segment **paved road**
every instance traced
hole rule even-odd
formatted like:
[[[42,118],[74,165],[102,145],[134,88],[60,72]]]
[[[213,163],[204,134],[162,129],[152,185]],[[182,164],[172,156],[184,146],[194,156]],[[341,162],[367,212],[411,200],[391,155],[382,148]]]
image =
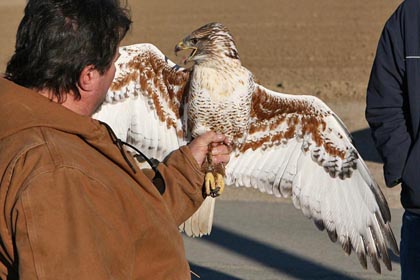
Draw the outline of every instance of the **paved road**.
[[[370,267],[365,271],[360,265],[355,255],[346,256],[339,245],[331,242],[325,232],[318,231],[310,220],[305,217],[289,203],[285,202],[279,203],[268,201],[233,201],[219,200],[216,205],[215,220],[213,231],[210,236],[202,238],[184,238],[188,257],[193,271],[197,273],[204,279],[232,280],[237,279],[261,280],[282,279],[339,279],[343,280],[356,279],[379,279],[383,280],[400,279],[399,258],[392,255],[393,265],[393,271],[389,272],[382,264],[383,272],[380,276]],[[392,227],[398,241],[402,210],[398,209],[392,209]]]

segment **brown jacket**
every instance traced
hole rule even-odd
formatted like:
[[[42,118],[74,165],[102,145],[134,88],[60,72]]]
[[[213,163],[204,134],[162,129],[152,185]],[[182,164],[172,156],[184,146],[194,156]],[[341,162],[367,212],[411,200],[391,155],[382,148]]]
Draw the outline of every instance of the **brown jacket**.
[[[136,174],[128,165],[117,146],[112,143],[108,130],[96,120],[76,114],[36,93],[0,78],[0,239],[0,279],[190,279],[189,267],[185,255],[182,239],[177,226],[189,217],[203,201],[201,190],[203,175],[187,147],[174,152],[165,163],[159,165],[159,170],[166,182],[166,190],[162,196],[146,175],[136,168]]]

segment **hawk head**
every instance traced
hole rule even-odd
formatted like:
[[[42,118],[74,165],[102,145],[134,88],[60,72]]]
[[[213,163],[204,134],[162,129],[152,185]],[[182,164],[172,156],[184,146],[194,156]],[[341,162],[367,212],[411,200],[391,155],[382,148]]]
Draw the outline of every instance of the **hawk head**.
[[[227,28],[220,23],[210,23],[198,28],[176,45],[175,50],[175,54],[180,51],[183,50],[191,49],[192,51],[188,58],[186,58],[184,62],[185,64],[190,61],[194,62],[196,65],[207,61],[225,59],[234,59],[239,61],[239,57],[235,43],[232,36]]]

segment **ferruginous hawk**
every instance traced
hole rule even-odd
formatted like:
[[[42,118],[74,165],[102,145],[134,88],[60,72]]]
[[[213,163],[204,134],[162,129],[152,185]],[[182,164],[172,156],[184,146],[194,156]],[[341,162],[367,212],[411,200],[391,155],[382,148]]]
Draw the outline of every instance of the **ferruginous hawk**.
[[[366,268],[368,257],[377,273],[380,269],[379,258],[391,271],[391,262],[387,248],[398,254],[398,247],[390,225],[391,215],[385,198],[356,149],[351,142],[350,134],[335,113],[316,97],[304,95],[290,95],[269,90],[256,83],[251,72],[242,66],[235,43],[230,33],[221,23],[210,23],[194,31],[176,46],[176,50],[191,49],[192,53],[186,60],[195,63],[191,69],[180,68],[168,59],[153,45],[143,44],[121,47],[115,79],[104,103],[94,117],[106,122],[115,130],[118,136],[144,152],[147,156],[161,160],[171,151],[188,142],[190,138],[212,129],[225,134],[232,140],[233,148],[230,161],[225,168],[225,181],[228,185],[256,188],[263,192],[280,197],[291,197],[293,204],[321,230],[325,229],[333,242],[338,240],[346,253],[356,252],[362,266]],[[209,196],[198,211],[180,227],[187,235],[198,236],[211,233],[215,198]]]

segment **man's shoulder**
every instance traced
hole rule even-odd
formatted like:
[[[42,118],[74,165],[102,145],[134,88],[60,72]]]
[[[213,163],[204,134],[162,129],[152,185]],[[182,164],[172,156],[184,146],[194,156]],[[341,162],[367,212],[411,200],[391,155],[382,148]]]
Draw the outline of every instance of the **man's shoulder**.
[[[404,0],[400,5],[402,9],[412,8],[419,9],[420,7],[420,1],[416,0]]]
[[[22,186],[27,185],[23,182],[30,182],[36,178],[48,176],[57,172],[61,174],[78,174],[82,177],[109,185],[109,177],[123,178],[124,172],[115,166],[115,164],[99,151],[91,146],[77,135],[47,127],[32,127],[18,132],[11,136],[0,140],[0,152],[2,155],[2,161],[0,161],[0,173],[6,174],[7,180],[1,180],[0,184],[3,185],[17,184]],[[13,183],[15,179],[19,180]]]
[[[97,167],[104,165],[111,164],[109,159],[100,151],[92,146],[81,136],[69,132],[47,127],[40,128],[41,129],[52,160],[55,166],[64,166],[77,168],[92,173],[96,173]]]
[[[420,32],[420,0],[405,0],[399,5],[386,22],[380,39],[380,44],[384,44],[386,46],[390,44],[396,44],[400,45],[400,51],[408,51],[409,53],[404,55],[410,55],[414,51],[416,56],[418,53],[418,40]]]
[[[24,165],[31,169],[45,168],[47,166],[52,169],[62,166],[73,166],[84,167],[92,163],[90,160],[94,154],[98,154],[98,152],[75,134],[70,133],[47,127],[38,126],[24,129],[0,140],[0,151],[5,162],[12,163],[24,159],[25,163]]]
[[[399,22],[403,21],[404,22],[418,22],[419,15],[420,9],[420,1],[418,0],[405,0],[399,5],[390,18],[389,20],[391,23],[393,19],[398,21]]]
[[[3,159],[8,158],[16,158],[22,156],[26,154],[30,151],[42,147],[46,148],[47,143],[39,127],[32,127],[30,128],[23,129],[1,139],[0,142],[0,151]]]

